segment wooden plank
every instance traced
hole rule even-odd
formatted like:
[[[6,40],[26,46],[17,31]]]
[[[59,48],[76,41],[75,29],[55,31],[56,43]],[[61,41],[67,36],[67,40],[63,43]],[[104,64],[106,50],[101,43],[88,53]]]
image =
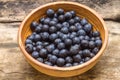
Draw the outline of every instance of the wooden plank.
[[[115,22],[111,21],[106,21],[106,24],[109,31],[109,44],[105,52],[105,53],[95,67],[90,70],[87,72],[81,75],[76,77],[66,78],[56,78],[49,76],[43,74],[39,72],[30,66],[25,59],[20,50],[17,43],[17,35],[18,27],[20,23],[4,23],[6,24],[0,23],[0,80],[40,80],[38,79],[43,80],[78,80],[119,80],[120,78],[119,73],[120,75],[120,54],[119,56],[120,45],[119,40],[120,42],[120,23]]]
[[[90,7],[96,10],[103,18],[108,19],[120,21],[120,10],[119,6],[120,4],[120,0],[34,0],[36,1],[32,0],[0,0],[0,22],[5,22],[3,23],[7,22],[22,21],[25,16],[31,11],[35,8],[39,7],[39,6],[49,2],[58,1],[73,1],[78,2],[85,5]]]

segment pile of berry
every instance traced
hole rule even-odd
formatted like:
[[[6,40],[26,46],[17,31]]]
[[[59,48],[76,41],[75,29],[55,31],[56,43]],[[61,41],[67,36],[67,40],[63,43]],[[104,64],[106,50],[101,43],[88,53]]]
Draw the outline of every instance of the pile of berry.
[[[81,19],[80,17],[76,16],[76,12],[74,11],[72,11],[64,12],[64,10],[60,8],[55,12],[54,10],[50,9],[49,8],[46,12],[46,17],[39,19],[39,22],[34,21],[32,22],[30,27],[33,33],[29,36],[27,38],[25,42],[25,48],[28,53],[34,58],[40,62],[51,66],[68,67],[78,65],[83,63],[89,60],[97,54],[100,49],[102,45],[102,42],[99,31],[93,31],[93,26],[84,18]]]

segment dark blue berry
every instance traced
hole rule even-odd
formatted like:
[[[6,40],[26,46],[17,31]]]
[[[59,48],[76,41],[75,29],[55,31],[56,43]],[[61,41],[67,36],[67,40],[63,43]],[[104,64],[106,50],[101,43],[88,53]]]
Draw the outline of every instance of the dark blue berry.
[[[59,8],[57,12],[58,15],[60,15],[64,14],[64,10],[60,8]]]
[[[39,53],[40,57],[45,58],[47,57],[47,53],[48,53],[46,49],[41,49]]]
[[[88,47],[89,43],[87,40],[82,40],[81,43],[82,48],[84,48]]]
[[[67,34],[69,32],[67,27],[63,27],[61,30],[62,33]]]
[[[44,47],[42,45],[38,45],[37,47],[36,45],[36,50],[39,51]]]
[[[49,38],[50,41],[53,41],[58,38],[58,35],[54,33],[50,35]]]
[[[95,31],[92,33],[93,37],[99,37],[100,36],[100,32],[99,31]]]
[[[49,42],[44,42],[43,45],[45,47],[49,45]]]
[[[96,47],[100,48],[102,45],[102,41],[98,39],[98,40],[95,41],[95,43]]]
[[[84,49],[83,52],[82,52],[84,57],[90,57],[90,53],[91,53],[89,49]]]
[[[88,21],[84,18],[80,21],[81,25],[84,25],[88,23]]]
[[[79,23],[75,23],[75,26],[77,29],[78,30],[82,29],[82,25]]]
[[[47,18],[43,21],[45,22],[43,23],[48,25],[50,23],[51,19],[49,18]]]
[[[54,65],[50,62],[46,61],[45,61],[44,63],[50,66]]]
[[[62,40],[58,38],[57,40],[56,38],[54,42],[56,45],[62,42]]]
[[[88,23],[89,24],[85,24],[83,28],[88,34],[92,29],[92,25]]]
[[[55,21],[50,21],[49,24],[50,26],[54,26],[58,23]]]
[[[30,26],[31,30],[34,31],[39,24],[35,21],[33,21]]]
[[[43,24],[45,19],[44,17],[40,19],[39,22]]]
[[[65,48],[65,44],[61,42],[62,43],[58,43],[57,48],[60,49],[64,49]]]
[[[80,64],[76,62],[72,64],[74,65],[72,66],[76,66]]]
[[[54,10],[52,9],[48,9],[46,13],[48,17],[53,17],[54,15]]]
[[[69,67],[73,65],[71,63],[67,63],[66,62],[65,67]]]
[[[58,18],[58,19],[60,22],[64,22],[65,20],[65,19],[64,15],[60,15]]]
[[[53,64],[55,64],[57,60],[57,57],[54,55],[52,55],[49,59],[49,61]]]
[[[52,21],[55,21],[57,24],[58,20],[57,18],[53,18]]]
[[[92,53],[97,54],[99,50],[99,49],[95,47],[92,51]]]
[[[76,16],[76,12],[74,11],[70,11],[70,12],[72,15],[72,17],[75,17]]]
[[[69,31],[72,32],[78,31],[77,30],[77,28],[76,27],[72,25],[72,26],[69,27]]]
[[[70,25],[73,25],[75,23],[74,19],[70,19],[69,22]]]
[[[60,57],[65,58],[67,56],[68,52],[68,50],[64,49],[60,50],[60,51],[58,55]]]
[[[65,62],[66,61],[62,58],[58,58],[56,64],[57,62],[57,66],[61,67],[64,66]]]
[[[58,29],[54,26],[51,26],[49,29],[50,34],[51,33],[55,33],[57,30]]]
[[[77,45],[73,45],[75,46],[71,46],[69,55],[76,55],[79,51],[79,47],[81,46]]]
[[[42,45],[42,42],[38,41],[36,42],[36,46]]]
[[[39,57],[39,53],[37,51],[33,51],[31,55],[32,55],[33,58],[38,58]]]
[[[68,20],[72,18],[72,14],[70,12],[66,12],[65,15],[64,15],[66,20]]]
[[[65,43],[66,46],[71,46],[72,44],[72,40],[70,39],[65,39],[64,43]]]
[[[67,22],[63,22],[62,25],[64,27],[69,27],[69,23]]]
[[[65,59],[65,62],[68,63],[73,63],[73,58],[69,56],[68,55]]]
[[[49,26],[47,25],[43,25],[42,30],[43,32],[47,32],[49,30]]]
[[[59,52],[59,51],[60,50],[57,49],[53,50],[52,54],[56,56],[58,56]]]
[[[47,41],[49,38],[49,33],[48,32],[44,32],[40,34],[42,35],[41,36],[42,40],[43,40]]]
[[[31,44],[26,44],[25,48],[28,53],[34,52],[33,51],[33,45]]]
[[[41,36],[38,34],[37,33],[34,37],[34,41],[36,42],[41,40]]]
[[[42,31],[42,27],[37,26],[35,30],[36,33],[40,33]]]
[[[95,46],[95,42],[93,41],[89,41],[89,48],[93,49]]]
[[[90,57],[86,57],[85,60],[85,62],[89,61],[91,58]]]
[[[62,24],[59,23],[57,24],[56,25],[57,30],[60,30],[62,28]]]
[[[37,62],[38,61],[43,63],[43,58],[39,58],[41,57],[37,58]]]
[[[33,43],[32,40],[28,39],[26,39],[25,44],[32,44]]]
[[[80,41],[79,37],[74,37],[72,40],[73,44],[79,44],[80,42]]]
[[[81,29],[76,33],[80,36],[85,36],[86,34],[86,32],[82,29]]]
[[[82,58],[81,57],[78,53],[77,55],[73,56],[74,63],[75,62],[80,62]]]
[[[80,18],[77,16],[75,17],[74,18],[75,22],[80,22]]]
[[[46,48],[48,52],[52,52],[55,48],[55,45],[53,44],[50,45],[46,47],[48,48]]]

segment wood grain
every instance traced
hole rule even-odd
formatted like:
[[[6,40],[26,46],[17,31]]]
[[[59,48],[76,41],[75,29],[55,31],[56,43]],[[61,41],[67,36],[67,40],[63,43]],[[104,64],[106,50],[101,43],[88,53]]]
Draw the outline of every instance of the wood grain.
[[[19,49],[17,43],[17,33],[18,27],[20,23],[27,14],[33,9],[43,4],[53,1],[58,1],[56,0],[35,0],[37,1],[29,0],[0,0],[0,80],[119,80],[120,78],[120,55],[120,42],[119,44],[120,38],[120,22],[119,24],[120,17],[119,19],[120,11],[120,0],[72,0],[70,1],[75,1],[89,6],[94,9],[103,16],[106,21],[106,24],[108,28],[109,32],[109,44],[107,49],[105,53],[96,66],[89,71],[79,76],[67,78],[56,78],[45,75],[41,73],[40,73],[29,65],[24,58]],[[33,6],[33,7],[31,6],[32,4]],[[32,3],[33,1],[33,5]],[[18,13],[17,11],[18,9]]]

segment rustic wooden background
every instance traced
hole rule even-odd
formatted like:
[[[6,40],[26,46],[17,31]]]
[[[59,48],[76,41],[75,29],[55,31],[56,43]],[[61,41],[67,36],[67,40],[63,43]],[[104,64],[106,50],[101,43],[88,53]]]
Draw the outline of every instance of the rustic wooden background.
[[[109,31],[109,43],[105,53],[97,64],[97,65],[87,72],[81,75],[75,77],[65,78],[57,78],[49,76],[46,75],[39,72],[33,68],[27,63],[18,46],[17,41],[17,36],[18,28],[20,24],[23,19],[30,11],[39,6],[49,2],[59,1],[61,0],[0,0],[0,80],[120,80],[120,0],[67,0],[70,1],[74,1],[88,6],[92,8],[98,12],[104,19],[107,27]]]

